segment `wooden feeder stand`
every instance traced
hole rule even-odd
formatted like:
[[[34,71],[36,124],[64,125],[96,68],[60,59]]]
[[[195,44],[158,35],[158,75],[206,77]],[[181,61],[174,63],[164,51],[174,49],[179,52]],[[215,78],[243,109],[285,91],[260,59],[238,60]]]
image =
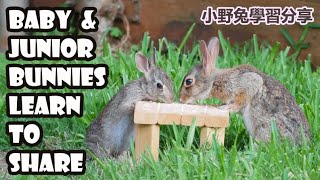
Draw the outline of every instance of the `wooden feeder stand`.
[[[150,102],[145,102],[141,101],[141,102],[136,103],[134,115],[134,122],[136,125],[135,148],[135,154],[136,158],[140,158],[142,153],[147,152],[147,148],[149,148],[152,155],[155,160],[159,159],[158,158],[158,154],[160,135],[160,125],[182,125],[189,126],[192,124],[192,120],[195,119],[196,126],[201,127],[200,136],[200,144],[208,143],[212,143],[212,137],[214,133],[217,140],[220,144],[224,145],[225,129],[229,124],[229,111],[220,110],[214,107],[197,105],[178,104],[178,103],[169,104]]]

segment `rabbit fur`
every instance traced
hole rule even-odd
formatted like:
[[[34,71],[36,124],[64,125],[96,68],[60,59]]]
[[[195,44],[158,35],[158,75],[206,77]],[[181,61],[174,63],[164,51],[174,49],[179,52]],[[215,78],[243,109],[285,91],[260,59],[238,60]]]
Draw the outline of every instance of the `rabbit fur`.
[[[193,103],[197,100],[211,98],[215,97],[221,100],[225,104],[218,108],[228,110],[231,112],[240,112],[243,116],[245,126],[251,136],[258,141],[269,141],[271,137],[271,133],[272,121],[274,121],[279,132],[282,137],[290,139],[295,143],[301,141],[301,129],[307,140],[310,139],[310,129],[309,124],[304,114],[297,104],[294,98],[283,85],[274,79],[258,70],[250,65],[240,65],[236,67],[228,69],[219,69],[215,67],[216,62],[219,52],[219,39],[215,37],[210,40],[208,47],[204,41],[200,41],[200,49],[202,53],[202,57],[203,63],[195,66],[185,77],[180,89],[180,101],[186,103]]]
[[[116,157],[129,150],[130,145],[130,141],[134,139],[135,133],[135,125],[133,119],[133,115],[135,103],[139,101],[160,101],[168,103],[172,102],[174,99],[174,94],[171,80],[166,73],[156,66],[155,61],[155,54],[156,50],[154,48],[154,52],[150,62],[142,53],[138,52],[135,57],[136,65],[139,71],[144,72],[144,76],[137,80],[132,81],[128,83],[123,87],[120,90],[109,102],[105,107],[102,112],[91,124],[88,128],[86,138],[86,143],[89,149],[98,157]]]

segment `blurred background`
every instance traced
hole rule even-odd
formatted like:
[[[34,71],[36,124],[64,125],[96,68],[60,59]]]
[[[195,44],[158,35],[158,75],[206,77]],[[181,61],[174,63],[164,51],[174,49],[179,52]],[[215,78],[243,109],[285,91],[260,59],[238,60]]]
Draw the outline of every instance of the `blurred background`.
[[[267,1],[255,0],[202,0],[198,1],[190,0],[105,0],[57,0],[53,1],[49,0],[1,0],[0,3],[1,10],[0,33],[1,51],[4,52],[7,47],[7,38],[10,34],[6,31],[5,20],[5,8],[9,6],[30,7],[50,7],[65,6],[74,7],[77,13],[84,7],[89,6],[96,7],[98,11],[97,15],[100,22],[99,27],[100,32],[92,34],[97,41],[101,37],[105,37],[104,32],[108,31],[108,39],[115,49],[122,48],[128,48],[132,44],[138,44],[142,39],[144,32],[148,32],[157,45],[157,39],[164,37],[175,43],[180,43],[190,27],[195,23],[195,26],[188,40],[187,45],[189,48],[196,42],[201,39],[208,41],[212,36],[217,36],[217,31],[221,30],[225,37],[229,38],[232,43],[241,43],[252,38],[253,34],[257,34],[258,37],[272,44],[279,42],[282,49],[294,45],[290,43],[290,38],[297,42],[303,38],[303,46],[298,58],[302,60],[311,54],[313,68],[320,66],[320,31],[319,27],[320,19],[320,0],[271,0]],[[267,25],[263,24],[257,25],[216,25],[206,26],[200,20],[201,13],[207,6],[218,7],[232,7],[241,6],[245,7],[258,6],[273,7],[271,6],[282,7],[288,6],[297,7],[307,6],[314,8],[313,16],[316,24],[315,28],[308,28],[307,32],[304,27],[298,24],[285,26]],[[291,47],[291,53],[293,53],[295,47]]]

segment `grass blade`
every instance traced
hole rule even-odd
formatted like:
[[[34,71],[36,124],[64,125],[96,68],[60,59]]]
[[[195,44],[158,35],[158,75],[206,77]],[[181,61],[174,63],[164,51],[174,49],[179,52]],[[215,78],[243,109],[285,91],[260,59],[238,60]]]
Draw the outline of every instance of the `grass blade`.
[[[193,117],[192,124],[191,126],[190,126],[187,138],[187,141],[185,147],[188,151],[191,147],[192,143],[194,139],[195,132],[196,126],[195,121],[196,121]]]
[[[178,52],[181,52],[182,48],[184,47],[186,43],[194,28],[196,24],[194,22],[189,29],[187,33],[183,39],[181,43],[178,48]]]
[[[288,32],[286,28],[282,27],[281,26],[280,31],[289,43],[291,46],[291,47],[295,48],[295,44],[296,45],[292,37],[289,32]]]

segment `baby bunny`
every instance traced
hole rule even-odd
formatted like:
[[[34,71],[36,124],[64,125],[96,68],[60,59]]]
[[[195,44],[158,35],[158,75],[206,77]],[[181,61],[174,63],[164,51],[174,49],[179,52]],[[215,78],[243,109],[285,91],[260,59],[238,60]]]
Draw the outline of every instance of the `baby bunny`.
[[[87,130],[86,143],[89,149],[98,157],[116,157],[124,152],[129,150],[130,140],[133,140],[135,135],[135,125],[133,119],[133,115],[135,103],[139,101],[161,101],[167,103],[173,102],[174,98],[174,94],[171,80],[166,73],[156,66],[155,59],[155,55],[156,49],[154,49],[154,53],[149,63],[148,59],[142,53],[138,52],[135,56],[136,66],[140,72],[144,73],[144,77],[126,84],[109,102],[105,107],[100,115],[92,123]]]
[[[180,101],[186,103],[193,103],[197,100],[215,97],[221,100],[225,104],[219,108],[235,112],[240,112],[243,116],[245,126],[251,136],[260,141],[269,141],[271,137],[271,128],[273,119],[282,137],[292,140],[296,143],[301,141],[301,128],[307,140],[310,139],[310,128],[307,120],[304,114],[296,103],[294,98],[282,84],[253,67],[249,65],[240,65],[236,67],[228,69],[219,69],[215,67],[216,62],[219,52],[219,41],[216,36],[210,40],[208,47],[204,41],[200,41],[200,47],[202,54],[202,59],[203,63],[195,66],[185,77],[181,86],[180,93]]]

